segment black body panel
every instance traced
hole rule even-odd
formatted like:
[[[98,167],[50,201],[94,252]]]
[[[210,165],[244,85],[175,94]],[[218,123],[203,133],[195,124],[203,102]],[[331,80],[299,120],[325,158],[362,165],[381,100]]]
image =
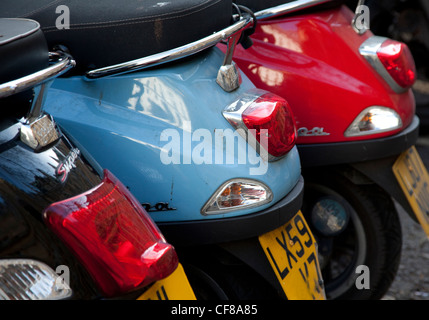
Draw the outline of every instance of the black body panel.
[[[98,293],[86,271],[60,240],[47,228],[42,219],[42,213],[49,204],[75,196],[92,188],[99,184],[101,180],[99,173],[81,156],[75,160],[71,166],[64,170],[64,164],[70,154],[77,151],[64,136],[53,147],[38,153],[21,142],[19,132],[21,124],[13,119],[2,116],[0,123],[0,259],[13,259],[22,258],[33,259],[46,263],[54,270],[60,265],[66,265],[70,271],[70,284],[74,293],[73,298],[86,299],[98,297]],[[65,171],[69,172],[65,178]]]

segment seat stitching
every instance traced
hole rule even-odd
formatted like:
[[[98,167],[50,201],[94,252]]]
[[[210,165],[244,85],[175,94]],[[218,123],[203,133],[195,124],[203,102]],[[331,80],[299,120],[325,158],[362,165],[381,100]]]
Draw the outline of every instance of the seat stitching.
[[[124,25],[152,22],[156,21],[163,16],[169,15],[172,13],[163,13],[165,14],[154,15],[145,17],[126,19],[115,20],[99,22],[90,22],[75,24],[71,24],[70,27],[73,27],[74,30],[86,29],[102,27],[108,27]],[[183,17],[191,15],[197,13],[206,9],[220,2],[221,0],[214,2],[205,7],[206,3],[212,0],[208,0],[203,4],[199,4],[191,8],[189,8],[175,12],[176,14],[175,16],[166,17],[164,20],[169,20]],[[199,6],[205,6],[196,11],[189,12],[184,14],[177,15],[177,13],[184,12]],[[62,30],[49,30],[57,27],[55,26],[48,26],[41,29],[47,32],[58,31]],[[101,25],[106,24],[103,26]]]
[[[103,22],[108,24],[104,25],[100,25],[98,24],[96,25],[86,26],[86,24],[81,24],[71,25],[70,31],[73,30],[83,30],[87,29],[104,28],[115,27],[119,26],[132,25],[144,23],[148,23],[158,21],[158,19],[152,19],[150,20],[142,19],[137,21],[124,23],[116,23],[116,21],[111,21],[115,23],[113,24],[108,23],[110,22]],[[169,20],[183,17],[188,16],[203,10],[207,8],[206,7],[196,11],[195,11],[185,14],[166,18],[163,20]],[[42,28],[43,32],[47,33],[52,32],[63,31],[65,30],[55,28],[57,27],[51,26],[49,27],[44,27]],[[84,27],[79,27],[82,26]]]
[[[40,8],[38,8],[28,13],[26,13],[20,16],[20,18],[28,17],[30,15],[37,13],[41,11],[43,11],[43,10],[48,8],[56,3],[57,3],[61,0],[55,0]]]

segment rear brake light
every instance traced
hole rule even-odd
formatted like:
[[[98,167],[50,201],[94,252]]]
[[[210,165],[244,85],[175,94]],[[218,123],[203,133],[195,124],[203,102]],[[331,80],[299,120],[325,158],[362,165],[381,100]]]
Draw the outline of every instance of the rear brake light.
[[[383,37],[375,36],[369,38],[363,43],[359,49],[360,52],[389,85],[396,92],[400,93],[405,91],[413,85],[416,79],[416,69],[413,57],[409,49],[405,43],[400,42]]]
[[[93,189],[76,197],[52,204],[44,211],[44,218],[47,224],[70,248],[76,255],[87,269],[105,296],[115,296],[129,292],[166,277],[174,271],[178,264],[178,259],[174,248],[166,242],[159,230],[138,202],[117,178],[106,169],[102,183]]]
[[[382,43],[380,47],[377,51],[377,55],[381,62],[384,66],[390,75],[401,87],[405,88],[409,88],[414,84],[416,77],[416,70],[413,57],[411,53],[406,44],[396,41],[388,39]]]
[[[260,90],[255,90],[250,92],[226,108],[223,113],[226,119],[237,129],[243,129],[247,134],[251,134],[255,137],[259,148],[263,147],[269,156],[268,160],[273,161],[285,156],[293,147],[296,141],[296,127],[294,118],[291,110],[286,100],[274,94]]]

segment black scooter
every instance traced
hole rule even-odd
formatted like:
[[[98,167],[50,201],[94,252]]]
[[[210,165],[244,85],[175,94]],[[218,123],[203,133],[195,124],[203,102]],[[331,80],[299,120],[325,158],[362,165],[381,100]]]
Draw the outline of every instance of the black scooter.
[[[78,299],[121,298],[157,298],[160,283],[168,288],[171,274],[185,286],[178,296],[173,292],[167,292],[171,298],[195,298],[179,263],[174,247],[166,241],[148,215],[122,183],[107,170],[103,171],[85,151],[77,148],[55,123],[51,116],[41,111],[45,94],[52,80],[66,72],[75,65],[70,56],[49,53],[46,41],[38,23],[28,19],[0,19],[0,59],[3,63],[0,72],[0,300]]]

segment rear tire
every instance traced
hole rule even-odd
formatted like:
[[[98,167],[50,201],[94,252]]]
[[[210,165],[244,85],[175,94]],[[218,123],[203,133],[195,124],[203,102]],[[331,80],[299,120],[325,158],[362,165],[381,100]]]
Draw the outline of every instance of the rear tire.
[[[322,196],[328,195],[338,197],[349,207],[350,218],[347,227],[341,234],[330,237],[324,236],[312,225],[312,229],[318,242],[321,267],[325,285],[326,294],[328,299],[357,299],[362,300],[381,299],[389,288],[395,277],[399,265],[402,246],[402,235],[400,221],[391,197],[379,187],[374,184],[357,185],[338,173],[325,170],[323,174],[303,175],[306,182],[304,197],[303,213],[311,225],[311,219],[310,215],[313,204]],[[360,265],[366,265],[369,270],[369,289],[357,289],[356,280],[359,276],[359,284],[363,278],[356,268]]]
[[[276,300],[281,298],[275,290],[260,275],[243,262],[217,246],[208,246],[189,249],[184,252],[179,252],[180,261],[181,260],[191,285],[198,300]]]

